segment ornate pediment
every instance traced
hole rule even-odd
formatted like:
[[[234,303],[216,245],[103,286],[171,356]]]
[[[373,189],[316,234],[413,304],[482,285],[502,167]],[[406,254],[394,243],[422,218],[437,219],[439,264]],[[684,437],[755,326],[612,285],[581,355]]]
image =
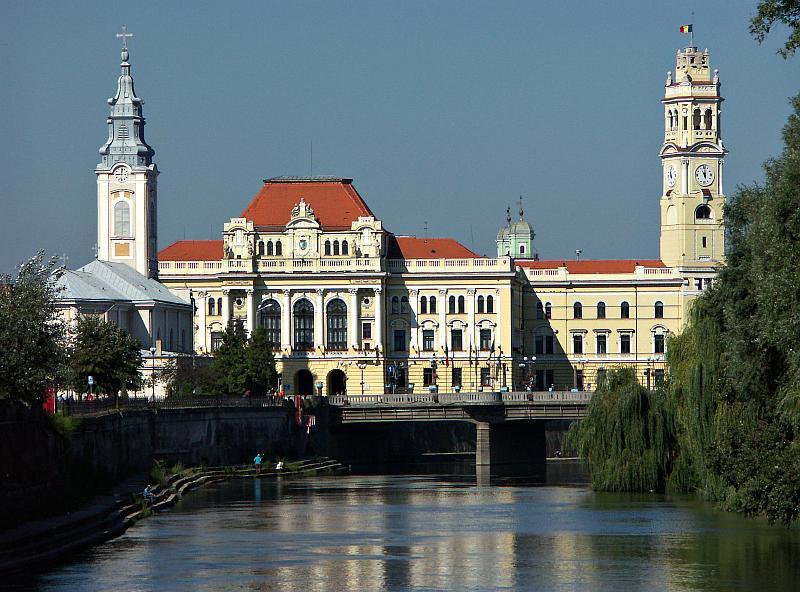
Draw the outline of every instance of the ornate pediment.
[[[294,206],[291,212],[291,219],[293,220],[297,218],[308,218],[315,219],[314,211],[310,204],[306,203],[302,196],[299,203]]]

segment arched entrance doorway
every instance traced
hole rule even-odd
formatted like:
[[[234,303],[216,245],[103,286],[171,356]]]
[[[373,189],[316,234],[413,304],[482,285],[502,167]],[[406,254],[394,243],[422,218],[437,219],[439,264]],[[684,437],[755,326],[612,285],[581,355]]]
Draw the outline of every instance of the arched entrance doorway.
[[[341,369],[334,369],[329,372],[327,378],[327,389],[326,394],[329,396],[346,394],[346,375]]]
[[[314,395],[314,382],[313,375],[308,369],[300,369],[295,375],[295,383],[293,386],[293,393],[297,395],[306,396],[310,396]]]

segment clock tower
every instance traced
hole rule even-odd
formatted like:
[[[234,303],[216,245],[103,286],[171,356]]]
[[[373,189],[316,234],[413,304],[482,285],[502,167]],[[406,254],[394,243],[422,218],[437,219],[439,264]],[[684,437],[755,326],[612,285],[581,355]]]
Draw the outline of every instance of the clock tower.
[[[125,263],[146,277],[157,278],[157,182],[158,170],[153,161],[154,151],[144,140],[145,120],[142,113],[143,100],[135,95],[126,39],[131,36],[124,28],[117,36],[122,38],[121,69],[116,96],[107,100],[111,110],[108,119],[108,138],[99,151],[102,158],[96,168],[98,226],[97,259]]]
[[[720,82],[717,70],[711,71],[708,49],[700,53],[696,47],[687,47],[678,51],[675,74],[668,72],[665,86],[664,107],[665,135],[660,155],[663,167],[663,189],[661,201],[661,219],[660,252],[662,261],[669,266],[705,269],[720,267],[724,260],[724,236],[723,209],[725,198],[722,185],[724,157],[727,152],[722,141]]]

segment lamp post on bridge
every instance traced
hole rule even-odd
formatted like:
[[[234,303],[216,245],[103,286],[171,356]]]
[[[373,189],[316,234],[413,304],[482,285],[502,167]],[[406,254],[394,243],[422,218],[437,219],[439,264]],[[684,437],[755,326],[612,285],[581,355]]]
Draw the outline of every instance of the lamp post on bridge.
[[[366,367],[366,363],[364,362],[357,362],[356,366],[360,369],[361,373],[361,380],[360,384],[361,388],[361,394],[363,397],[364,393],[364,370]]]

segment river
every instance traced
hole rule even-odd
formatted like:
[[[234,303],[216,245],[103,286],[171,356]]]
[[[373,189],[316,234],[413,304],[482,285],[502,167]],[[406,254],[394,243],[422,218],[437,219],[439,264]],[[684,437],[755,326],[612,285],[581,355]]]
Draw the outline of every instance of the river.
[[[550,466],[545,484],[504,478],[487,481],[440,468],[438,474],[329,476],[291,480],[244,480],[206,486],[187,495],[172,510],[141,521],[121,537],[84,552],[51,570],[22,578],[14,588],[43,591],[206,591],[227,590],[314,591],[535,589],[544,591],[589,590],[797,591],[800,587],[800,529],[788,529],[722,512],[686,496],[593,494],[583,480],[578,466],[565,463]]]

